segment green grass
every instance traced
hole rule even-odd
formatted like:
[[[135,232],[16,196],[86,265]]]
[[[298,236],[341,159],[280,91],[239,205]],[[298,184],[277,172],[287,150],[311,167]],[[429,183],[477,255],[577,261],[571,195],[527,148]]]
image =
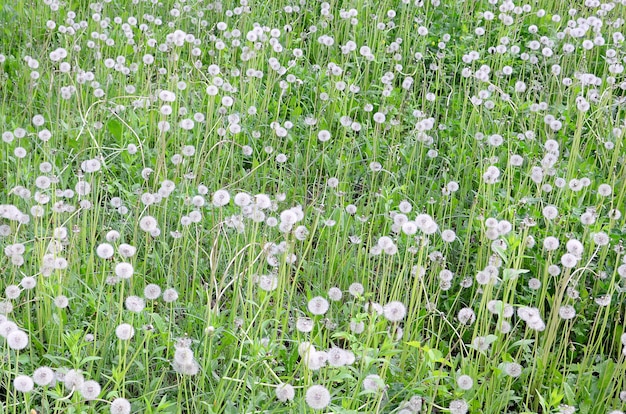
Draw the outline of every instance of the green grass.
[[[362,413],[618,413],[626,408],[624,313],[626,269],[624,246],[625,162],[623,0],[608,8],[541,0],[509,10],[508,3],[453,1],[246,2],[142,1],[101,3],[36,1],[0,2],[0,233],[1,309],[0,413],[130,413],[282,413],[305,412]],[[49,383],[41,379],[41,367],[51,367],[56,377]],[[324,386],[330,397],[313,398],[314,385]],[[315,311],[313,298],[328,300],[328,310]],[[90,392],[81,382],[95,380],[102,390]],[[583,19],[603,24],[586,31]],[[554,250],[544,242],[549,236],[559,240]],[[321,130],[330,132],[330,140],[317,139]]]

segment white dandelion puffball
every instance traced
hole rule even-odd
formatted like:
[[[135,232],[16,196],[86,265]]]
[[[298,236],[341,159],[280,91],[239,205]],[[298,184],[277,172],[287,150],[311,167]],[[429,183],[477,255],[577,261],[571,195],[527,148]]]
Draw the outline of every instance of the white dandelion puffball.
[[[383,306],[383,314],[386,319],[391,322],[398,322],[402,320],[406,315],[406,309],[405,305],[401,302],[397,301],[393,301]]]
[[[329,392],[324,386],[320,385],[312,385],[306,392],[305,400],[308,406],[313,409],[318,410],[324,409],[329,405],[331,397]]]

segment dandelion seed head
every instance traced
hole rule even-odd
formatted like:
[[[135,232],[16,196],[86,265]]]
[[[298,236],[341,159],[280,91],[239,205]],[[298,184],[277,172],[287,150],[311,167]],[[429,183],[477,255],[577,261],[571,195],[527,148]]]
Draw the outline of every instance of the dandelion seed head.
[[[19,375],[14,378],[13,385],[16,391],[24,393],[27,393],[32,391],[34,387],[34,383],[31,377],[24,375]]]
[[[112,257],[114,253],[114,249],[113,246],[107,243],[103,243],[99,245],[98,245],[96,249],[96,253],[100,258],[104,259],[108,259]]]
[[[93,380],[86,381],[80,386],[79,391],[85,400],[89,401],[94,400],[98,397],[101,392],[101,387],[99,383]]]
[[[307,306],[310,313],[314,315],[322,315],[327,312],[329,308],[329,304],[327,300],[320,296],[316,296],[309,301]]]
[[[320,385],[313,385],[307,389],[305,397],[305,401],[307,405],[311,408],[315,410],[320,410],[326,408],[330,403],[331,398],[330,393],[324,386]]]
[[[464,390],[468,390],[472,389],[473,385],[473,378],[468,375],[460,375],[457,379],[457,385],[460,389]]]
[[[398,301],[393,301],[383,306],[383,314],[386,319],[391,322],[398,322],[402,320],[406,315],[406,307],[402,302]]]
[[[130,414],[131,410],[131,406],[130,402],[126,399],[121,397],[115,399],[111,402],[110,409],[110,413],[113,414]]]
[[[464,325],[472,325],[476,318],[474,311],[470,307],[465,307],[460,310],[457,316],[459,321],[460,322]]]
[[[131,339],[134,335],[135,331],[131,324],[125,323],[123,323],[119,325],[116,328],[115,332],[118,339],[123,340],[127,340]]]
[[[18,329],[12,329],[6,336],[7,344],[11,349],[16,350],[23,350],[28,346],[29,342],[29,338],[27,333]]]
[[[38,368],[34,371],[32,376],[34,383],[40,386],[45,386],[53,384],[55,380],[55,376],[54,371],[50,368],[46,366],[43,366]]]

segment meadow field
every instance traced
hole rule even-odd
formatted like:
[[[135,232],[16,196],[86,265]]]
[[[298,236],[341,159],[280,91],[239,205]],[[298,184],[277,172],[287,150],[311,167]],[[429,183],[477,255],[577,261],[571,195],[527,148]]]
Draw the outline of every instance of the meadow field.
[[[0,413],[168,413],[429,413],[623,414],[626,409],[626,146],[626,0],[327,0],[0,0]]]

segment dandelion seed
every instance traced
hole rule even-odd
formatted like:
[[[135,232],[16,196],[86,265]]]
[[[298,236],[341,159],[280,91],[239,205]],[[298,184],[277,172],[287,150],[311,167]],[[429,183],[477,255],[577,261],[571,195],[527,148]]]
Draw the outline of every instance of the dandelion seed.
[[[162,295],[163,299],[166,303],[171,303],[177,300],[179,295],[177,291],[173,288],[169,288],[164,291]]]
[[[144,295],[145,299],[152,300],[156,300],[161,294],[161,287],[155,284],[149,284],[145,286],[144,291]]]
[[[456,233],[452,230],[445,230],[441,232],[441,236],[443,241],[449,243],[453,242],[456,238]]]
[[[594,243],[598,245],[599,246],[604,246],[609,244],[610,240],[609,236],[606,233],[602,232],[598,232],[593,235],[593,237]]]
[[[377,392],[386,388],[384,382],[380,376],[376,374],[368,374],[363,381],[363,388],[368,391],[372,391]]]
[[[20,297],[21,291],[20,287],[16,285],[10,285],[5,288],[5,296],[9,299],[14,300]]]
[[[131,410],[131,405],[129,401],[127,399],[123,398],[117,398],[113,400],[111,404],[110,409],[111,414],[130,414]]]
[[[28,334],[18,329],[11,330],[6,336],[7,344],[11,349],[16,350],[21,350],[26,348],[29,343],[29,339]]]
[[[509,363],[505,363],[504,368],[504,372],[508,375],[514,378],[516,378],[520,376],[522,372],[522,367],[521,365],[516,363],[511,362]]]
[[[466,414],[468,411],[468,405],[466,401],[464,400],[455,400],[450,403],[449,408],[451,414]]]
[[[85,382],[83,374],[79,370],[71,369],[63,376],[63,382],[66,388],[71,389],[79,389]]]
[[[328,292],[328,296],[330,300],[335,301],[339,301],[341,300],[343,295],[341,290],[339,288],[335,287],[331,287]]]
[[[610,294],[604,294],[606,295],[602,295],[595,298],[595,303],[602,307],[605,307],[610,305],[612,299]]]
[[[278,286],[278,278],[275,274],[272,274],[268,275],[261,275],[258,279],[258,284],[261,289],[268,292],[274,291]]]
[[[460,389],[464,390],[468,390],[472,389],[473,385],[473,379],[468,375],[462,375],[457,378],[457,384]]]
[[[401,302],[397,301],[393,301],[383,306],[383,314],[386,319],[391,322],[398,322],[402,320],[406,315],[406,309],[405,305]]]
[[[322,130],[318,132],[318,140],[321,142],[325,142],[329,140],[330,140],[331,136],[330,132],[327,130]]]
[[[214,193],[212,198],[212,202],[215,207],[220,207],[224,206],[228,204],[230,200],[230,196],[228,192],[225,190],[219,190]]]
[[[89,401],[94,400],[99,396],[101,391],[101,387],[99,383],[90,379],[89,381],[85,381],[79,389],[80,394],[82,395],[85,400]]]
[[[572,254],[568,253],[565,253],[561,258],[561,264],[566,268],[573,268],[577,265],[578,261],[578,258]]]
[[[125,305],[126,307],[129,311],[138,313],[144,310],[145,306],[145,302],[144,301],[141,297],[132,295],[127,297],[125,301]]]
[[[541,281],[539,279],[535,278],[531,278],[528,282],[528,287],[533,290],[537,290],[540,289],[541,285]]]
[[[0,323],[0,336],[7,338],[10,333],[19,329],[17,325],[13,322],[5,319]]]
[[[320,385],[313,385],[307,389],[305,399],[307,405],[311,408],[316,410],[320,410],[326,408],[330,403],[331,397],[329,392],[324,386]]]
[[[308,333],[312,331],[314,326],[313,321],[311,318],[305,317],[301,317],[297,319],[296,324],[296,329],[300,332],[304,333]]]
[[[36,287],[36,278],[31,276],[24,276],[20,282],[21,287],[26,290],[30,290]]]
[[[34,383],[40,386],[47,386],[52,384],[55,380],[55,375],[53,370],[47,366],[43,366],[38,368],[34,371],[32,376]]]
[[[68,307],[69,303],[69,299],[64,295],[59,295],[54,299],[54,303],[57,308],[63,309]]]
[[[134,328],[130,324],[126,323],[119,324],[116,328],[115,332],[117,337],[121,340],[129,340],[133,337],[135,332]]]
[[[569,305],[564,305],[560,307],[558,312],[560,317],[565,320],[573,319],[576,315],[576,312],[573,306]]]
[[[103,243],[99,245],[98,245],[96,249],[96,253],[100,258],[104,259],[108,259],[112,257],[114,253],[114,249],[113,246],[107,243]]]
[[[464,325],[472,325],[476,318],[474,311],[470,307],[465,307],[460,310],[457,316],[459,321],[460,322]]]
[[[545,250],[548,251],[552,251],[556,250],[559,246],[559,240],[553,236],[549,236],[544,239],[543,244]]]
[[[283,383],[278,385],[275,389],[275,394],[278,400],[282,402],[292,401],[295,396],[295,390],[292,385]]]
[[[363,295],[364,291],[364,287],[361,283],[355,282],[350,285],[348,289],[349,293],[354,297],[358,297]]]
[[[327,300],[320,296],[318,296],[313,298],[309,301],[307,306],[309,311],[314,315],[322,315],[327,312],[329,308],[329,304]]]
[[[115,267],[115,273],[118,278],[123,279],[130,279],[134,273],[134,269],[132,265],[129,263],[121,262],[123,263],[118,263]]]
[[[14,379],[13,383],[15,390],[19,392],[26,393],[30,392],[32,391],[34,387],[34,383],[31,377],[24,375],[19,375]]]

